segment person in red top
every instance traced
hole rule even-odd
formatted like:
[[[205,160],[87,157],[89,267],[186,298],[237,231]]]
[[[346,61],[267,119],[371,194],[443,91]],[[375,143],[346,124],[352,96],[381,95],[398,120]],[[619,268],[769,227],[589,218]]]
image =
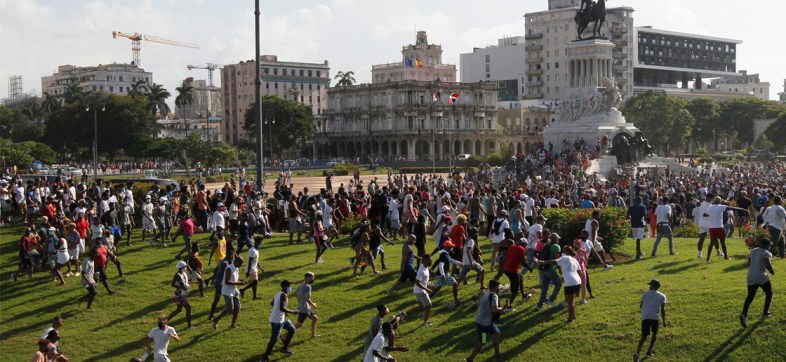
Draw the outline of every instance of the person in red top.
[[[87,220],[84,216],[84,213],[79,212],[76,219],[74,223],[76,227],[77,232],[79,233],[80,239],[80,253],[84,253],[84,243],[86,239],[87,234],[90,230],[89,224]]]
[[[189,214],[186,214],[183,218],[178,229],[174,235],[171,239],[173,243],[174,243],[179,235],[182,235],[185,243],[185,247],[177,254],[176,258],[179,259],[183,252],[189,253],[191,250],[191,241],[194,233],[195,227],[193,220]]]
[[[462,260],[462,251],[467,237],[466,228],[466,215],[462,214],[457,216],[457,224],[451,228],[450,233],[450,238],[454,246],[450,251],[452,259],[458,260]],[[453,269],[453,274],[456,274],[456,267],[454,264]]]
[[[27,228],[25,233],[20,240],[20,248],[19,255],[20,259],[17,272],[11,274],[15,282],[18,277],[22,277],[23,270],[27,269],[30,278],[32,278],[33,272],[33,265],[30,254],[34,247],[39,245],[38,244],[35,238],[36,233],[34,228]]]
[[[511,296],[506,306],[506,309],[512,309],[512,305],[517,296],[517,292],[521,291],[522,297],[525,300],[530,299],[523,293],[523,280],[519,274],[519,269],[525,260],[526,258],[526,250],[523,245],[523,239],[519,239],[512,245],[508,248],[502,266],[502,270],[509,280],[511,288]],[[513,237],[512,233],[509,229],[505,229],[506,238]]]
[[[111,290],[108,284],[106,269],[108,258],[108,250],[101,242],[97,237],[94,245],[95,255],[93,259],[94,263],[95,272],[99,274],[99,279],[107,290],[108,294],[114,294],[114,291]]]
[[[50,220],[55,220],[55,215],[57,211],[57,209],[51,197],[52,196],[47,196],[47,201],[43,206],[41,209],[41,215],[46,217]]]

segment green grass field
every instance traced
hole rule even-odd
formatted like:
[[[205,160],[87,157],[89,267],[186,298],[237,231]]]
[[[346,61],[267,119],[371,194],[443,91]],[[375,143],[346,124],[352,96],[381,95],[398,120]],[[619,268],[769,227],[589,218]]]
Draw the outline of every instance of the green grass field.
[[[659,258],[620,262],[609,272],[594,266],[590,273],[596,298],[577,308],[577,321],[565,324],[567,313],[564,308],[535,309],[534,300],[515,305],[518,311],[501,315],[502,353],[505,361],[550,361],[567,360],[616,361],[630,360],[640,334],[639,298],[649,280],[658,277],[669,300],[667,311],[669,325],[662,328],[652,361],[784,361],[786,357],[782,344],[786,336],[785,295],[781,274],[786,272],[786,261],[775,260],[773,319],[759,320],[764,298],[759,294],[749,313],[749,328],[742,331],[737,320],[745,295],[745,247],[740,239],[729,240],[732,262],[714,256],[710,264],[695,260],[695,240],[676,240],[679,255],[668,256],[667,245],[662,245]],[[364,338],[377,303],[386,303],[394,314],[411,307],[415,303],[410,284],[399,288],[393,297],[383,293],[397,279],[400,247],[387,245],[389,270],[376,277],[369,270],[359,278],[351,277],[347,258],[352,254],[343,239],[324,255],[325,264],[313,265],[313,244],[288,245],[282,235],[266,241],[261,251],[263,267],[260,300],[252,300],[250,291],[244,296],[237,329],[228,329],[230,318],[224,318],[215,332],[207,320],[213,289],[206,290],[207,298],[199,298],[194,285],[190,297],[197,329],[186,329],[184,312],[169,322],[183,338],[180,342],[171,341],[169,351],[173,361],[258,361],[269,338],[270,301],[282,279],[294,280],[293,291],[307,270],[316,273],[313,296],[318,305],[320,338],[312,339],[306,325],[295,336],[291,348],[296,354],[290,358],[276,351],[271,359],[286,361],[359,361]],[[57,314],[65,318],[60,346],[73,361],[124,361],[143,353],[143,336],[155,326],[157,316],[174,310],[169,284],[175,271],[175,253],[183,246],[182,242],[164,248],[138,243],[140,232],[135,230],[135,244],[130,248],[120,244],[119,254],[128,278],[122,283],[111,263],[107,271],[116,294],[109,297],[101,286],[92,310],[79,309],[76,298],[86,294],[77,277],[66,278],[67,286],[57,286],[42,272],[14,283],[9,276],[16,267],[20,227],[0,229],[2,321],[0,325],[0,361],[27,361],[36,349],[36,340]],[[476,285],[472,284],[459,290],[463,306],[449,311],[444,305],[451,299],[449,289],[437,294],[430,327],[420,328],[421,313],[414,315],[399,328],[397,344],[411,347],[410,351],[394,353],[399,361],[435,360],[460,361],[468,355],[476,339],[473,323]],[[489,345],[476,360],[487,361],[493,353]],[[628,242],[620,252],[633,255],[633,242]],[[528,273],[525,288],[535,287],[537,281]],[[484,238],[480,242],[488,256],[490,242]],[[196,239],[204,245],[207,234],[200,234]],[[651,248],[652,238],[643,242],[647,251]]]

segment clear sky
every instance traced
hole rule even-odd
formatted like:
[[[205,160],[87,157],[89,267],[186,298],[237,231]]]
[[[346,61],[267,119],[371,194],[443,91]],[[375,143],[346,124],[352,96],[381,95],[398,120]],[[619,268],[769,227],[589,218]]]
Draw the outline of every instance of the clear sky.
[[[130,39],[111,37],[112,31],[145,33],[179,41],[199,43],[200,49],[182,48],[147,42],[142,43],[142,67],[153,73],[154,81],[163,85],[175,96],[174,88],[186,77],[207,79],[207,70],[186,70],[188,64],[231,64],[254,58],[254,2],[250,0],[0,0],[0,99],[8,95],[7,77],[18,74],[23,75],[25,92],[41,93],[41,76],[52,74],[62,63],[83,66],[131,61]],[[500,37],[525,34],[523,13],[547,10],[547,0],[454,0],[450,1],[420,0],[261,0],[261,54],[277,54],[280,61],[330,62],[332,76],[338,71],[354,71],[357,82],[370,82],[371,64],[400,61],[401,46],[415,42],[415,30],[427,30],[430,42],[443,45],[443,62],[458,65],[459,54],[471,52],[472,48],[495,44]],[[728,0],[607,0],[607,7],[628,6],[634,8],[635,26],[649,25],[662,29],[743,40],[737,55],[738,69],[761,74],[761,79],[771,84],[770,97],[776,99],[786,77],[786,23],[783,18],[786,11],[786,2],[779,0],[734,1]]]

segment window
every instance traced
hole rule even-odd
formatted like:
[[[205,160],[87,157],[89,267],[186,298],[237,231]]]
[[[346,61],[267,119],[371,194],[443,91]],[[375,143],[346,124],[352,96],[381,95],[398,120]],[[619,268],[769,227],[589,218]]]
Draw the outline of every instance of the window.
[[[124,87],[120,86],[119,88],[119,92],[122,93],[123,93]]]
[[[286,76],[287,74],[287,70],[288,69],[284,68],[282,70],[282,75]]]
[[[114,87],[113,86],[109,86],[109,92],[114,92]]]
[[[119,81],[122,82],[123,80],[123,76],[119,76]]]
[[[555,62],[554,65],[555,63],[555,68],[559,68],[559,62]]]
[[[490,63],[490,54],[486,54],[485,57],[485,61],[486,63]]]
[[[299,71],[299,76],[302,77],[304,76],[304,71],[305,70],[301,69]]]
[[[312,77],[312,70],[308,70],[307,75],[309,76],[307,77]]]
[[[316,73],[316,77],[321,77],[321,71],[317,70]]]
[[[278,75],[278,68],[273,68],[273,73],[274,75]]]

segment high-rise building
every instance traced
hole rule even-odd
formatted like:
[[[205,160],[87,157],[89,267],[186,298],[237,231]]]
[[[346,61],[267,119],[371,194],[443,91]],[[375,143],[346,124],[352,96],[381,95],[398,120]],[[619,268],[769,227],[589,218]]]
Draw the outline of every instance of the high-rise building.
[[[474,48],[472,53],[465,53],[460,55],[460,81],[465,82],[494,81],[498,83],[500,88],[498,96],[499,101],[519,101],[526,92],[526,75],[527,65],[524,61],[526,54],[525,40],[523,36],[500,38],[496,46],[488,46],[484,48]]]
[[[327,102],[326,93],[330,84],[330,70],[328,60],[321,63],[312,63],[281,61],[274,55],[260,55],[261,95],[272,94],[284,99],[298,102],[310,107],[314,115],[318,117],[325,109]],[[223,113],[222,135],[225,142],[234,143],[241,139],[244,133],[243,126],[245,113],[248,109],[253,107],[255,95],[254,81],[255,77],[255,63],[253,59],[246,61],[242,61],[237,64],[224,65],[221,74]]]
[[[372,83],[381,83],[389,81],[402,81],[407,80],[426,81],[430,81],[438,79],[444,82],[456,82],[456,66],[451,64],[442,64],[442,50],[441,45],[428,43],[428,38],[425,31],[418,31],[415,44],[406,45],[402,49],[402,60],[398,62],[374,65],[372,67]]]
[[[114,63],[105,65],[78,67],[73,65],[62,65],[58,67],[58,71],[50,76],[41,77],[42,92],[59,97],[65,96],[69,84],[77,84],[85,91],[101,91],[121,95],[127,95],[132,85],[139,80],[143,80],[149,84],[153,84],[153,76],[151,72],[146,72],[135,65]]]

